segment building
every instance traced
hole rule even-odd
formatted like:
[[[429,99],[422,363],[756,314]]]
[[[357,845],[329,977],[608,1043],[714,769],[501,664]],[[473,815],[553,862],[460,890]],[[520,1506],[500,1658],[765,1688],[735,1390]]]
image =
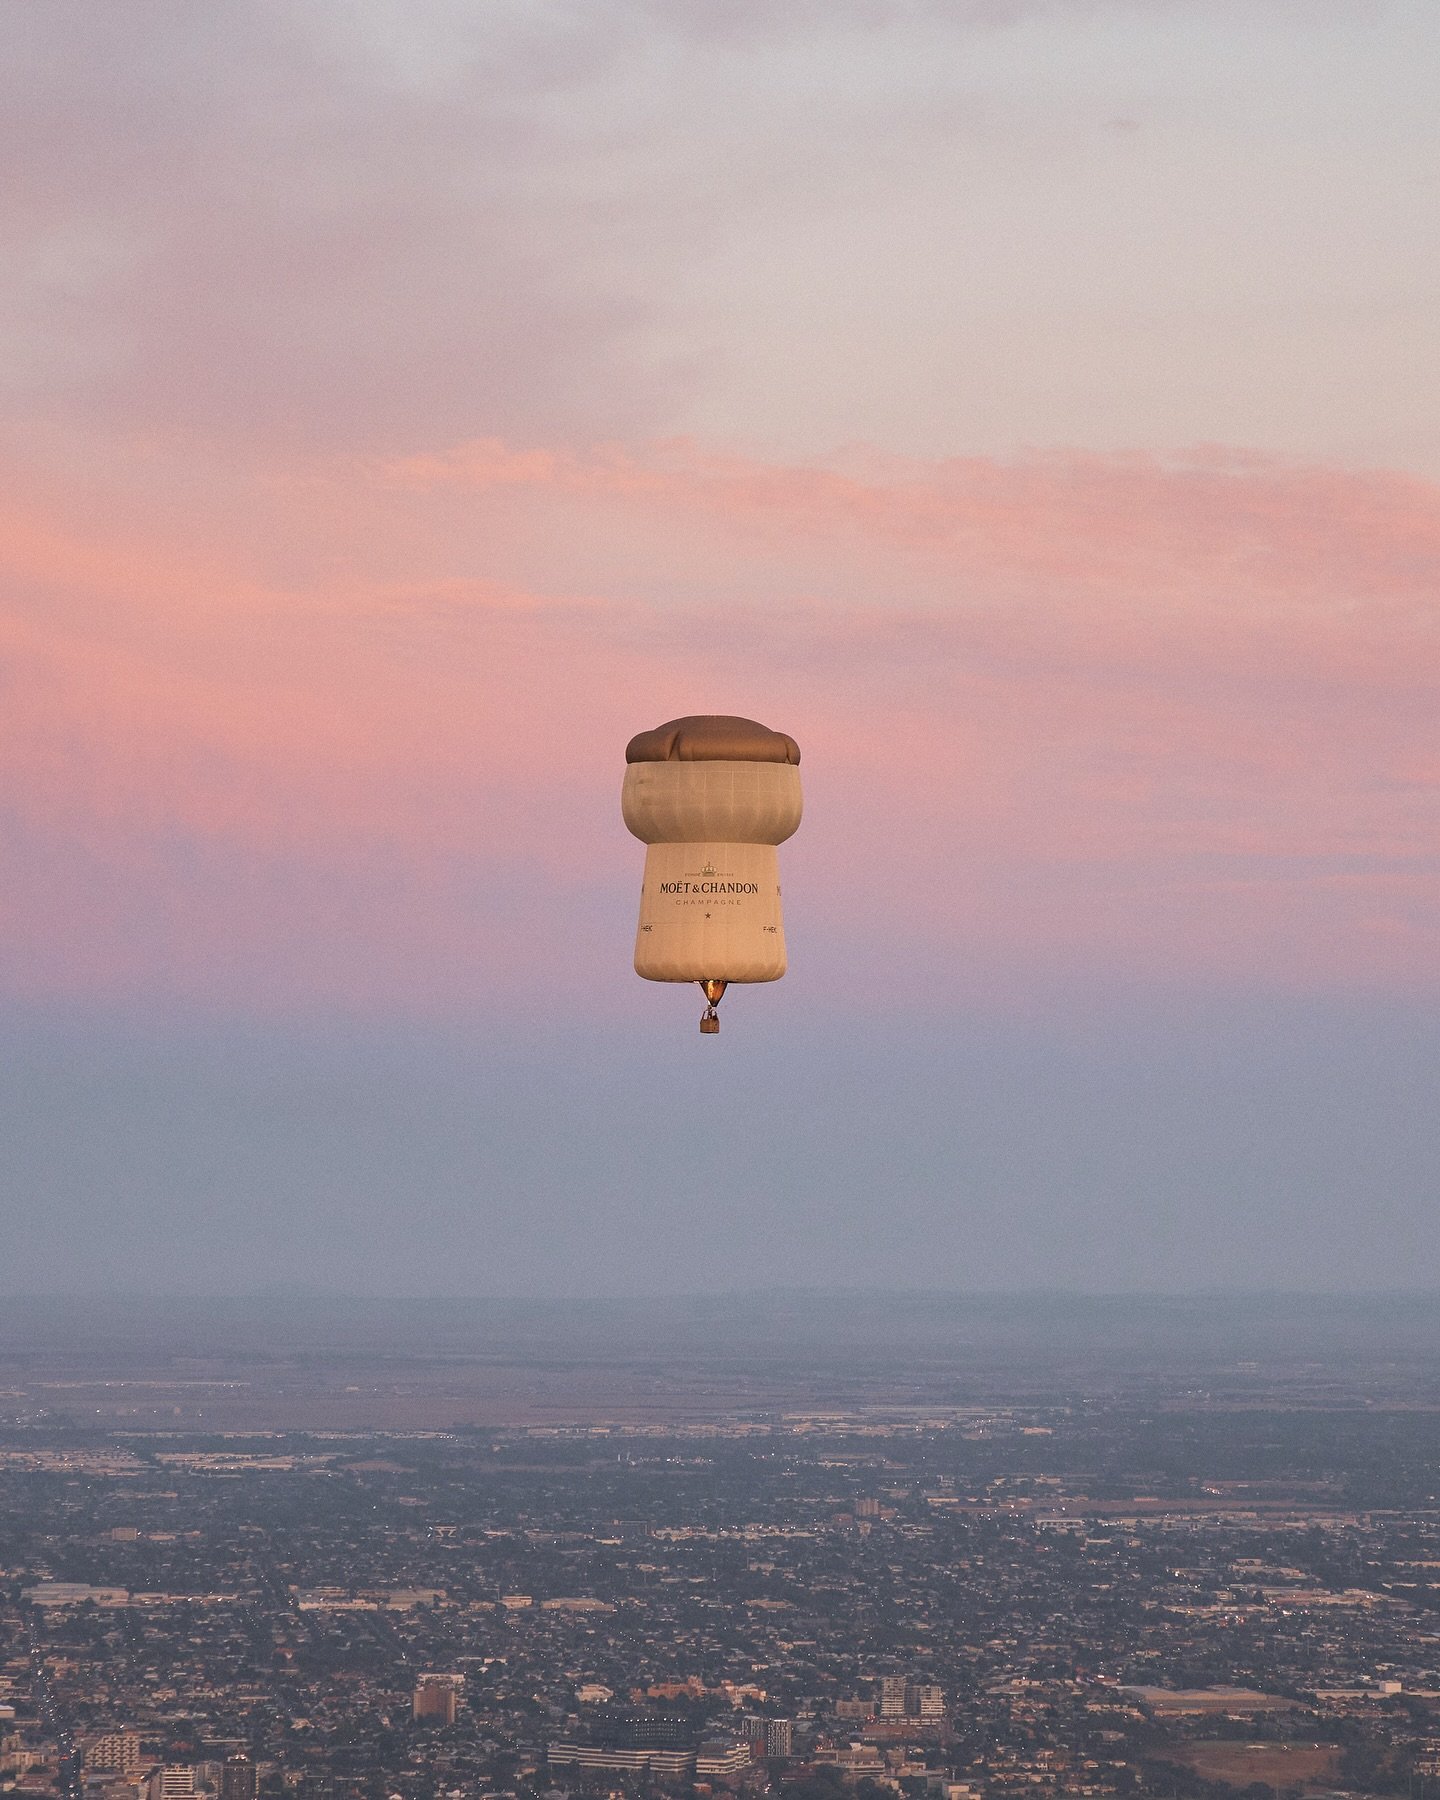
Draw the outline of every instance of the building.
[[[550,1765],[638,1774],[667,1779],[681,1779],[689,1777],[695,1771],[696,1759],[694,1751],[673,1749],[629,1748],[564,1741],[549,1747],[548,1758]]]
[[[841,1771],[847,1779],[853,1780],[862,1776],[879,1777],[885,1774],[885,1760],[878,1746],[862,1742],[852,1742],[848,1745],[816,1751],[814,1757],[816,1765],[831,1765]]]
[[[102,1735],[89,1740],[83,1746],[83,1767],[88,1772],[133,1775],[140,1771],[141,1741],[138,1732],[123,1731]]]
[[[610,1747],[641,1750],[688,1750],[694,1730],[683,1717],[640,1711],[610,1711],[599,1714],[594,1721],[590,1735],[595,1744]]]
[[[905,1716],[929,1724],[937,1724],[943,1722],[945,1715],[945,1696],[942,1688],[937,1685],[925,1683],[909,1683],[905,1689]]]
[[[258,1783],[257,1769],[253,1761],[245,1754],[238,1754],[227,1759],[221,1767],[219,1789],[220,1800],[256,1800]]]
[[[880,1683],[878,1717],[884,1720],[898,1720],[906,1717],[906,1696],[907,1684],[904,1676],[882,1676]]]
[[[436,1721],[448,1726],[454,1724],[464,1677],[457,1674],[427,1673],[419,1677],[413,1693],[413,1719]]]
[[[22,1590],[22,1599],[40,1607],[60,1607],[90,1603],[99,1608],[109,1609],[129,1605],[129,1591],[122,1588],[93,1586],[87,1583],[72,1583],[48,1581],[38,1583]]]
[[[793,1754],[794,1726],[791,1720],[783,1718],[773,1718],[765,1721],[764,1749],[766,1757],[778,1759],[789,1759]]]
[[[196,1793],[195,1770],[191,1765],[163,1765],[156,1769],[148,1784],[148,1800],[192,1800]]]
[[[752,1761],[749,1745],[741,1739],[706,1739],[701,1744],[695,1760],[695,1775],[699,1780],[732,1778],[750,1769]]]
[[[445,1604],[448,1599],[447,1590],[440,1588],[417,1587],[413,1588],[396,1588],[389,1589],[381,1603],[389,1610],[407,1611],[420,1607],[435,1607]]]

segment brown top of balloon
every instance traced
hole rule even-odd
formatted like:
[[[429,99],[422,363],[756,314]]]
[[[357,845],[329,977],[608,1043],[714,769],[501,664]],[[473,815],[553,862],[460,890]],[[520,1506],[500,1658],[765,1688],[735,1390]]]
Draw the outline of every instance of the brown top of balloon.
[[[633,737],[626,750],[626,763],[678,761],[737,761],[799,764],[800,751],[793,738],[748,719],[722,715],[701,715],[674,720]]]

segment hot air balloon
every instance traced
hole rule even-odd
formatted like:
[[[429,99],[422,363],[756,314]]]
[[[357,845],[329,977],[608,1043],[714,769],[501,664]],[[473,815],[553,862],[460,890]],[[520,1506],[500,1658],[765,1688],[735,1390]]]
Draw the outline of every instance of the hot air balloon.
[[[636,972],[647,980],[700,983],[707,1003],[699,1029],[708,1036],[719,1031],[717,1005],[728,984],[778,980],[787,969],[776,847],[797,831],[802,810],[798,747],[792,738],[745,718],[706,715],[681,718],[635,736],[627,747],[621,811],[627,828],[647,846],[634,960]]]

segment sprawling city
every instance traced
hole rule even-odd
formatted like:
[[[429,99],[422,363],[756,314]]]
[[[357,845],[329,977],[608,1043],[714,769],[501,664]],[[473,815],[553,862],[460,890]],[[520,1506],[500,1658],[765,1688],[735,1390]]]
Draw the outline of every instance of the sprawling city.
[[[896,1302],[897,1357],[813,1338],[790,1353],[711,1355],[697,1384],[698,1350],[564,1345],[553,1353],[418,1355],[413,1341],[374,1348],[205,1351],[173,1339],[67,1353],[18,1329],[0,1356],[0,1785],[32,1800],[280,1800],[741,1793],[797,1800],[1125,1795],[1183,1797],[1423,1794],[1440,1773],[1440,1423],[1432,1369],[1403,1334],[1365,1355],[1236,1358],[1221,1317],[1208,1350],[1103,1352],[1011,1327],[1003,1368],[915,1323]]]

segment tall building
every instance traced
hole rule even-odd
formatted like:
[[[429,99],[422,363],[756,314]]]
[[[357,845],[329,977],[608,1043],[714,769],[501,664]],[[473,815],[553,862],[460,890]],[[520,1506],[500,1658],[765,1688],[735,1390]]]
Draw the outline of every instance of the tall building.
[[[784,1718],[770,1718],[765,1723],[765,1755],[770,1758],[787,1759],[793,1755],[794,1726],[791,1720]]]
[[[437,1721],[445,1725],[453,1725],[456,1718],[459,1694],[463,1686],[463,1675],[430,1673],[419,1676],[413,1695],[413,1717],[417,1720]]]
[[[593,1722],[590,1735],[595,1744],[631,1749],[687,1749],[693,1740],[693,1727],[680,1716],[638,1711],[616,1711],[601,1712]]]
[[[192,1800],[196,1792],[194,1767],[187,1765],[164,1765],[156,1769],[149,1782],[148,1800]]]
[[[138,1732],[122,1731],[107,1734],[88,1740],[83,1747],[83,1765],[86,1771],[116,1773],[131,1775],[138,1772],[140,1763],[141,1741]]]
[[[909,1683],[905,1689],[905,1715],[924,1723],[939,1723],[945,1718],[945,1696],[942,1688],[937,1685],[925,1683]]]
[[[904,1676],[891,1676],[881,1677],[878,1716],[883,1720],[898,1720],[906,1717],[906,1694],[907,1684]]]
[[[256,1766],[250,1758],[243,1754],[238,1754],[227,1759],[221,1768],[220,1783],[220,1800],[256,1800],[258,1781]]]

